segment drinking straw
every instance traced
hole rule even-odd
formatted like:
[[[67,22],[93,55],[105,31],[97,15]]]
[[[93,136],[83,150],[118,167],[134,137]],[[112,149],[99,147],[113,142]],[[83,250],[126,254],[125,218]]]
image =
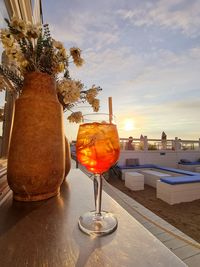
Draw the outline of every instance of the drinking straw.
[[[110,97],[108,98],[109,112],[109,122],[112,123],[113,115],[112,102],[112,97]]]

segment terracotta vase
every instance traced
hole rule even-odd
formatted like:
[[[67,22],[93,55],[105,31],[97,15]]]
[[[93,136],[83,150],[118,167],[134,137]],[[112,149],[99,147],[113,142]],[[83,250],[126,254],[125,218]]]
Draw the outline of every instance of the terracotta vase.
[[[63,110],[57,98],[55,87],[55,80],[49,74],[38,72],[31,72],[26,75],[24,82],[23,91],[20,97],[16,100],[14,118],[11,136],[8,158],[8,166],[7,171],[8,183],[13,192],[14,199],[21,201],[36,201],[49,198],[58,194],[61,185],[64,178],[65,168],[65,141],[63,127]]]
[[[70,170],[71,166],[71,156],[69,143],[67,138],[65,135],[65,172],[64,176],[65,178],[68,174]]]

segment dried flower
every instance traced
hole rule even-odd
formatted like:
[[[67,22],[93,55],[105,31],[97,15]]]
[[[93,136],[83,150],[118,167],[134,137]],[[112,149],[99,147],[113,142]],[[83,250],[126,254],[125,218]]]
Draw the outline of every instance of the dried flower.
[[[82,122],[83,118],[83,116],[81,112],[80,111],[78,112],[73,112],[68,118],[69,122],[74,122],[78,123]]]
[[[92,103],[91,104],[92,108],[93,106],[93,111],[98,112],[99,110],[100,105],[98,104],[100,103],[99,99],[93,99]]]
[[[26,34],[28,38],[32,38],[34,39],[38,38],[41,33],[41,26],[39,25],[32,25],[31,23],[27,23],[26,28]]]
[[[70,49],[70,54],[72,57],[74,61],[74,64],[78,67],[82,66],[84,62],[84,61],[81,57],[81,50],[79,48],[73,47],[71,48]]]
[[[98,88],[93,85],[91,89],[88,90],[86,95],[86,99],[89,104],[91,104],[95,97],[97,96],[98,92]]]
[[[80,96],[80,91],[82,87],[82,85],[80,81],[70,80],[64,79],[60,82],[59,82],[57,87],[58,91],[62,94],[64,103],[67,104],[73,103],[79,100]]]
[[[53,46],[58,49],[63,49],[63,44],[59,41],[57,41],[53,39]]]
[[[13,35],[8,31],[10,30],[4,29],[1,30],[1,36],[0,34],[1,41],[3,45],[4,49],[6,49],[13,46],[14,42],[15,41]]]
[[[20,19],[14,17],[10,20],[5,19],[8,25],[8,29],[2,29],[0,33],[0,38],[7,56],[14,64],[15,69],[0,64],[0,74],[10,81],[13,86],[13,90],[17,90],[20,95],[23,89],[23,84],[24,76],[27,72],[38,71],[47,73],[55,77],[57,84],[57,95],[59,100],[63,107],[63,111],[70,110],[75,106],[86,101],[90,104],[94,111],[99,111],[99,101],[96,97],[101,88],[94,85],[88,90],[85,90],[82,82],[71,79],[69,72],[69,60],[71,56],[74,63],[77,67],[83,66],[84,61],[81,56],[81,51],[79,48],[75,47],[70,48],[70,53],[68,56],[67,52],[62,43],[52,38],[49,29],[48,24],[42,25],[34,25],[29,22],[27,23]],[[70,122],[80,122],[82,117],[82,112],[73,112],[68,118]],[[7,90],[6,83],[2,87]],[[59,73],[63,73],[63,78],[60,77]]]
[[[21,19],[19,18],[13,17],[10,23],[10,27],[11,27],[17,31],[21,33],[25,33],[26,26],[25,22]]]

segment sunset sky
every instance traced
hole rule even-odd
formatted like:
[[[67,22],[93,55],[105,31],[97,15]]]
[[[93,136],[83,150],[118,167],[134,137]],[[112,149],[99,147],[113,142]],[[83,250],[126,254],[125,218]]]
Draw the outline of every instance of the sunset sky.
[[[52,36],[57,40],[62,41],[67,49],[73,46],[77,46],[81,48],[85,64],[81,69],[70,66],[71,77],[79,79],[89,88],[93,84],[101,86],[103,90],[99,96],[101,103],[100,112],[108,112],[107,100],[110,95],[113,99],[113,109],[117,119],[117,124],[120,137],[127,137],[131,135],[136,138],[141,134],[146,135],[150,138],[159,138],[164,130],[168,138],[180,137],[182,139],[196,139],[200,137],[200,125],[199,121],[200,115],[200,0],[163,0],[159,1],[125,0],[75,0],[71,1],[61,0],[42,1],[44,23],[49,23]],[[75,139],[77,126],[65,123],[66,131],[69,139]]]

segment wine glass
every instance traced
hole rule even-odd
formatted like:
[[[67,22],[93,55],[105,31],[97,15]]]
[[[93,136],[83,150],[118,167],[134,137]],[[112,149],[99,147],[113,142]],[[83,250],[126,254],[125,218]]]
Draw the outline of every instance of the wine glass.
[[[113,214],[106,211],[101,211],[102,195],[102,180],[103,178],[102,173],[107,171],[113,165],[117,162],[119,156],[120,150],[119,139],[116,125],[113,123],[113,119],[110,114],[98,113],[91,113],[83,116],[83,124],[80,125],[79,128],[76,145],[76,150],[78,161],[94,174],[94,189],[95,207],[95,211],[91,211],[86,213],[79,218],[79,228],[84,232],[90,235],[97,235],[99,236],[106,235],[113,232],[117,227],[118,223],[116,218]]]

